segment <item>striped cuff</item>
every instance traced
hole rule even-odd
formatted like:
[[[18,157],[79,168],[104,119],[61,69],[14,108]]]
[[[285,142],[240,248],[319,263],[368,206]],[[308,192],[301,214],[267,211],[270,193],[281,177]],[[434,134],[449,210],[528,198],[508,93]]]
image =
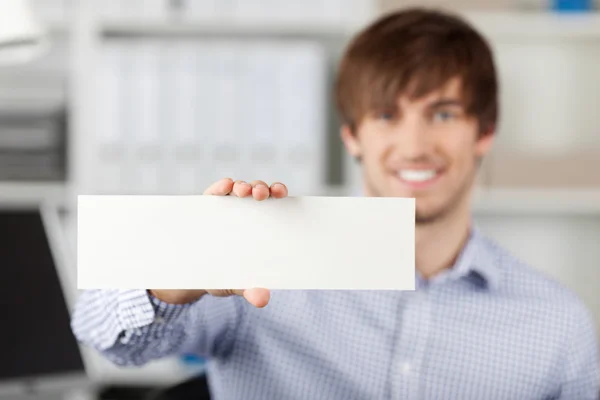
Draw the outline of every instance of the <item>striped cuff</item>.
[[[173,304],[167,303],[161,300],[149,293],[149,291],[146,291],[146,295],[152,305],[153,309],[153,322],[158,323],[166,323],[171,322],[177,320],[182,313],[191,307],[195,303],[181,304]]]

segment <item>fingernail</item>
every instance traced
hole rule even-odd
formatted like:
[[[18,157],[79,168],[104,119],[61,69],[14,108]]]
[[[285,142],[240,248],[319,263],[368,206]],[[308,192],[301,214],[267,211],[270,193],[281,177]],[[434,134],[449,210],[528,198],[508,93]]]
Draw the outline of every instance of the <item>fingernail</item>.
[[[263,185],[265,184],[259,183],[255,185],[255,188],[267,188],[267,186]]]

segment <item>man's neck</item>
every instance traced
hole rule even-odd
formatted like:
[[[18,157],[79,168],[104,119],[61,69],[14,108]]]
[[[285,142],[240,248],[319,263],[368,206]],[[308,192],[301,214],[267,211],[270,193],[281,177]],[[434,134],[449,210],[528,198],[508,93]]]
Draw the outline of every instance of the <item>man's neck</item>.
[[[468,207],[465,206],[455,212],[438,221],[427,224],[417,224],[415,235],[416,244],[415,255],[416,268],[423,278],[430,278],[436,275],[440,272],[453,266],[461,251],[468,239],[471,226],[470,216]]]
[[[428,279],[453,266],[468,239],[471,227],[470,202],[470,197],[472,193],[469,192],[458,207],[454,211],[437,221],[427,224],[417,224],[415,232],[415,260],[416,268],[423,278]],[[372,197],[373,193],[365,182],[362,191],[367,196]]]

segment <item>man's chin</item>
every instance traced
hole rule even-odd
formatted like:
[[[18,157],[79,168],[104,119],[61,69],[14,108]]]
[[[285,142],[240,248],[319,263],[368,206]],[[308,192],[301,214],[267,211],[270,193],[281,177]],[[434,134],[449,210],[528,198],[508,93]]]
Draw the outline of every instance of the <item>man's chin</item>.
[[[438,209],[420,210],[417,208],[415,215],[415,221],[417,225],[425,225],[434,223],[444,218],[448,211],[447,209]]]
[[[420,225],[422,226],[432,224],[441,219],[441,216],[438,214],[417,214],[415,220],[416,225]]]

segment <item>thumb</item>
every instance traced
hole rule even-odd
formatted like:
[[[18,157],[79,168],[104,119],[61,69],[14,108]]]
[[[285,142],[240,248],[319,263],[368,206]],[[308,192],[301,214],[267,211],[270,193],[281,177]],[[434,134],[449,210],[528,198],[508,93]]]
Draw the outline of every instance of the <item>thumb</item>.
[[[248,289],[243,291],[243,297],[251,304],[258,308],[262,308],[266,306],[270,300],[270,292],[268,289],[260,288],[254,288]]]

